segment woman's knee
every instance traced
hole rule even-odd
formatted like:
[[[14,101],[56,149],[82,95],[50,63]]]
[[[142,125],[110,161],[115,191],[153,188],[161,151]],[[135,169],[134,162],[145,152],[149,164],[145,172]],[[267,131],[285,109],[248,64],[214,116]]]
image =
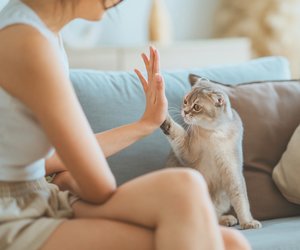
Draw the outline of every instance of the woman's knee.
[[[227,250],[251,250],[251,247],[249,243],[243,235],[243,234],[238,231],[238,230],[222,227],[221,226],[221,230],[224,242],[225,248]]]
[[[176,197],[177,204],[181,200],[185,204],[189,204],[186,202],[192,202],[194,203],[200,200],[207,199],[209,195],[207,186],[205,181],[202,175],[197,171],[193,169],[189,168],[170,168],[162,172],[161,177],[157,186],[160,190],[160,192],[163,192],[170,197]]]
[[[196,191],[203,192],[207,192],[207,186],[205,180],[199,171],[195,170],[191,168],[170,168],[172,169],[165,170],[167,174],[165,175],[166,183],[176,189],[180,190],[193,192]]]

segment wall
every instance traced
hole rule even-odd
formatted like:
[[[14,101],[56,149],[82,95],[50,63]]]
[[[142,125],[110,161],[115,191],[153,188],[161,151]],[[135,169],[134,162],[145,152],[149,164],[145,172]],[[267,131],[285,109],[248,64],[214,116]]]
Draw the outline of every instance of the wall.
[[[108,12],[102,21],[94,24],[89,24],[85,21],[77,21],[70,25],[64,32],[67,41],[75,46],[81,46],[85,47],[91,45],[97,44],[106,45],[132,45],[143,44],[148,41],[148,18],[152,0],[125,0],[122,4]],[[216,6],[219,0],[165,0],[166,4],[171,16],[171,20],[173,24],[173,34],[175,40],[178,41],[210,37],[212,29],[210,26]],[[83,36],[86,38],[84,42],[79,38]]]
[[[148,18],[152,0],[126,0],[116,8],[109,11],[101,22],[92,23],[82,20],[78,20],[70,24],[64,31],[65,40],[73,46],[88,47],[92,46],[96,44],[103,45],[139,45],[148,42]],[[170,13],[173,26],[174,40],[179,41],[210,37],[211,31],[210,25],[217,4],[219,0],[164,0]],[[7,0],[0,0],[0,9],[9,1]]]
[[[152,0],[126,0],[119,9],[111,11],[111,17],[106,18],[103,21],[103,30],[103,34],[100,39],[100,43],[123,43],[127,44],[140,43],[145,43],[148,39],[148,22],[149,12]],[[209,37],[211,33],[209,26],[210,21],[217,2],[219,0],[163,0],[165,1],[170,13],[173,26],[174,40],[186,40],[198,38]]]

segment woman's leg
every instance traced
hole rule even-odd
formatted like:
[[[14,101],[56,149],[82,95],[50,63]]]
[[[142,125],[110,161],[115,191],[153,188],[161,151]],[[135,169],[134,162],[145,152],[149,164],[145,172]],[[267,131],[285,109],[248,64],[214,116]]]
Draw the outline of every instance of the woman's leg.
[[[79,201],[73,205],[76,218],[65,222],[59,227],[44,245],[43,250],[52,249],[76,249],[110,249],[114,250],[139,249],[187,249],[223,249],[223,240],[226,249],[248,250],[250,248],[244,237],[234,230],[219,227],[208,195],[206,185],[198,172],[186,170],[164,170],[138,178],[123,185],[108,202],[101,206],[92,205]]]
[[[224,241],[225,249],[228,250],[251,250],[251,246],[250,245],[246,239],[237,229],[233,229],[221,226],[220,226],[222,237]]]
[[[42,247],[41,250],[51,250],[55,249],[72,250],[76,249],[103,250],[154,250],[154,231],[149,229],[125,223],[100,219],[74,219],[65,222],[56,230]],[[241,234],[237,230],[221,227],[221,233],[224,240],[225,250],[249,250],[251,249],[249,244]]]
[[[129,223],[144,227],[154,231],[154,241],[155,249],[169,250],[195,250],[204,249],[217,250],[224,249],[222,237],[204,179],[198,172],[191,169],[167,169],[142,176],[126,183],[118,188],[115,194],[103,205],[93,205],[80,201],[76,202],[73,206],[75,214],[75,218],[93,219],[98,218]]]
[[[154,250],[154,234],[151,230],[121,222],[105,220],[103,219],[72,219],[64,222],[57,228],[51,236],[44,244],[40,250],[55,250],[53,249],[62,250]]]

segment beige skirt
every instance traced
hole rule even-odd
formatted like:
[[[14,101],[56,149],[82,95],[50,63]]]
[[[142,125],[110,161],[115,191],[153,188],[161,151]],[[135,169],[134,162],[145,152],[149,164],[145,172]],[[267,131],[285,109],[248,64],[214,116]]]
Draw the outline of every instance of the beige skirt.
[[[56,185],[48,183],[44,178],[38,180],[25,182],[0,182],[0,250],[38,250],[58,226],[66,219],[72,218],[73,214],[71,204],[78,199],[78,198],[67,191],[60,191]]]

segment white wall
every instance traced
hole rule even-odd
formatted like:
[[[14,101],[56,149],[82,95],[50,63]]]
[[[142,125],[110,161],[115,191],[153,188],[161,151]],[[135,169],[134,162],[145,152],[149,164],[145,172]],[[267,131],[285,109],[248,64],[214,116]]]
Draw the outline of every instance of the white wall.
[[[72,23],[64,30],[64,34],[68,43],[79,46],[88,47],[96,44],[103,45],[132,45],[143,44],[148,41],[148,18],[152,0],[126,0],[121,5],[109,11],[101,22],[91,23],[79,20]],[[179,41],[210,37],[213,14],[219,0],[161,0],[165,1],[170,13],[173,26],[174,40]],[[9,1],[7,0],[0,0],[0,9]]]
[[[68,27],[65,31],[66,39],[70,41],[74,44],[80,45],[80,37],[84,36],[86,38],[89,32],[91,39],[89,44],[114,45],[132,45],[143,44],[148,41],[148,19],[152,0],[126,0],[116,8],[109,11],[102,21],[91,25],[84,21],[75,22]],[[163,0],[165,1],[170,13],[173,26],[174,40],[179,41],[210,37],[212,30],[212,22],[214,11],[219,0]],[[78,36],[71,37],[70,31],[78,33]],[[85,39],[85,44],[89,43],[88,39]]]

